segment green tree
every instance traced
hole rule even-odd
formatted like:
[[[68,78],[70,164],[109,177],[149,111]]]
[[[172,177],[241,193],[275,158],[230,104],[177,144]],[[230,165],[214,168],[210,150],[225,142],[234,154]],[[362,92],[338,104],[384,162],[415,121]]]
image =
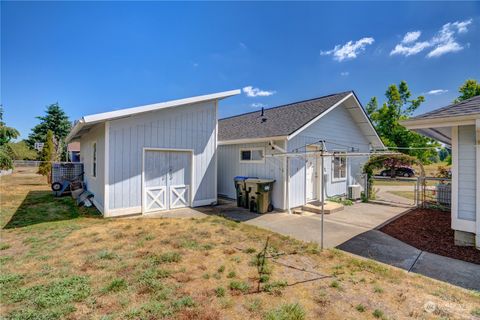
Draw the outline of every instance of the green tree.
[[[2,146],[6,144],[12,140],[12,139],[16,139],[19,135],[19,132],[15,129],[11,127],[6,126],[5,122],[3,120],[3,113],[4,113],[2,104],[1,106],[0,104],[0,146]]]
[[[406,82],[402,80],[399,85],[392,84],[388,88],[385,94],[386,100],[380,108],[379,106],[376,97],[373,97],[366,106],[366,110],[384,144],[394,150],[416,157],[424,163],[428,163],[437,158],[437,152],[434,148],[440,145],[433,140],[418,134],[403,127],[399,122],[409,118],[412,114],[426,99],[422,96],[412,99],[411,93]]]
[[[56,145],[56,153],[61,155],[62,159],[65,160],[66,148],[65,139],[71,129],[71,124],[68,117],[58,103],[48,105],[44,116],[36,117],[41,121],[32,130],[27,140],[28,146],[33,147],[36,142],[46,141],[47,133],[50,129],[55,137]]]
[[[29,147],[25,141],[26,140],[21,140],[23,141],[15,142],[11,142],[5,145],[5,148],[11,157],[15,160],[33,160],[37,159],[38,155],[37,151]]]
[[[480,84],[477,80],[473,79],[469,79],[464,82],[464,84],[459,88],[459,92],[461,95],[453,102],[458,102],[480,95]]]
[[[45,140],[43,148],[41,152],[40,159],[42,162],[40,165],[37,173],[42,175],[47,176],[47,180],[50,185],[51,181],[51,166],[53,162],[57,160],[57,154],[55,148],[54,135],[52,130],[48,130],[46,136],[46,140]]]

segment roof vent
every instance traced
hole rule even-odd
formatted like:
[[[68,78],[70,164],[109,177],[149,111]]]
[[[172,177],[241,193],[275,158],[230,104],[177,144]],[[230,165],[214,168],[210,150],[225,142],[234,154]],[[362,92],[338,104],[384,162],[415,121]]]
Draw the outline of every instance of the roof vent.
[[[263,106],[261,110],[261,114],[262,120],[261,118],[262,123],[267,121],[267,119],[264,115],[264,108]]]

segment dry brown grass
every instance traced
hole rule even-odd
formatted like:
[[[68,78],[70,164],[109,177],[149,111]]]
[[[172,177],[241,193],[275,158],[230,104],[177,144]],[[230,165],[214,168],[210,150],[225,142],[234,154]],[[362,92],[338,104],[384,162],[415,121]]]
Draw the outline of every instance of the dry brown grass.
[[[33,221],[38,204],[18,210],[30,190],[45,191],[49,188],[40,177],[19,172],[9,177],[1,177],[1,225],[7,227],[12,219],[22,227],[2,229],[2,243],[10,246],[0,252],[2,275],[1,316],[24,318],[31,312],[37,320],[41,316],[78,319],[122,318],[141,319],[157,319],[163,316],[181,319],[263,319],[268,311],[284,304],[299,303],[305,311],[307,319],[374,319],[373,313],[377,308],[388,319],[418,318],[422,319],[451,318],[472,318],[471,312],[480,304],[480,294],[458,288],[367,260],[359,259],[337,250],[329,250],[319,253],[315,245],[304,243],[260,229],[219,218],[191,219],[100,219],[87,210],[64,213],[65,220],[59,219],[62,210],[78,210],[68,204],[69,199],[42,198],[51,208],[49,212],[40,207],[43,216]],[[251,261],[262,249],[268,236],[269,240],[268,261],[271,272],[268,286],[261,285],[262,291],[257,293],[258,271]],[[59,304],[52,306],[21,299],[21,295],[36,285],[36,296],[47,295]],[[77,286],[65,285],[53,290],[51,284],[75,276],[86,280]],[[250,286],[245,290],[230,290],[232,281]],[[424,305],[430,302],[435,303],[435,312],[425,312]],[[28,217],[28,223],[21,224],[23,215]],[[274,286],[286,281],[287,287]]]

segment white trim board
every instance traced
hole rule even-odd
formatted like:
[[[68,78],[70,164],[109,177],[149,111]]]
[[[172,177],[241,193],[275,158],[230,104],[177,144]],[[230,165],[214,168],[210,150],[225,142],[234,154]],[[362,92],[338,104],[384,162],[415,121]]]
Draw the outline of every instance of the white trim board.
[[[66,142],[68,142],[75,137],[80,130],[87,124],[93,124],[109,120],[126,117],[142,113],[154,111],[179,106],[192,104],[214,100],[218,100],[237,95],[241,93],[240,89],[239,89],[216,93],[169,101],[123,109],[107,112],[84,116],[74,126],[66,138]]]

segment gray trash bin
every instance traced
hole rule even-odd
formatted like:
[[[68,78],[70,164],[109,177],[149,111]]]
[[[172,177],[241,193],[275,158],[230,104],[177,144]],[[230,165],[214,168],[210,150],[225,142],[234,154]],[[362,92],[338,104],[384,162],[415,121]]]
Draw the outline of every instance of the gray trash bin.
[[[273,211],[272,196],[272,191],[275,180],[271,179],[252,179],[250,178],[245,181],[246,185],[246,189],[248,193],[248,202],[250,211],[260,213],[265,213]]]

